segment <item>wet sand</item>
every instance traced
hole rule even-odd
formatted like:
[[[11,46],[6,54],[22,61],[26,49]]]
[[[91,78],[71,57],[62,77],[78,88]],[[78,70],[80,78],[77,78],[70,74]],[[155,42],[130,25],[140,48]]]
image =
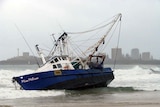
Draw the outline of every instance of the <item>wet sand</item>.
[[[0,101],[0,107],[99,107],[97,106],[104,107],[159,107],[160,105],[160,91],[151,91],[153,92],[147,91],[138,91],[138,92],[120,93],[112,93],[100,95],[75,95],[52,97],[31,98],[29,99],[25,98],[21,99],[3,100]]]

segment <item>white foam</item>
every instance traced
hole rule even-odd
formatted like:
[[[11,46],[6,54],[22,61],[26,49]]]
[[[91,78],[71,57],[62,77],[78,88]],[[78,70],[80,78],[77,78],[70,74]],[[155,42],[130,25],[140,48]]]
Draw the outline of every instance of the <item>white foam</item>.
[[[47,91],[32,91],[20,90],[16,90],[14,84],[12,82],[12,77],[25,74],[35,72],[32,70],[19,71],[7,70],[0,70],[0,81],[1,79],[0,86],[0,99],[8,99],[23,98],[41,97],[54,96],[64,95],[65,93],[62,89],[62,91],[53,90]]]
[[[0,99],[8,99],[23,98],[30,98],[39,97],[43,97],[54,96],[65,95],[65,92],[63,91],[49,90],[51,91],[34,91],[28,90],[30,91],[22,90],[17,90],[13,88],[9,88],[5,89],[7,88],[3,88],[1,89],[0,90]]]
[[[149,90],[151,91],[156,90],[160,90],[160,74],[153,73],[150,69],[144,68],[139,66],[135,66],[135,67],[128,69],[117,69],[114,71],[115,79],[111,82],[110,87],[132,87],[136,89],[143,90]],[[0,70],[0,99],[26,98],[38,97],[53,96],[65,95],[65,91],[49,90],[51,91],[32,91],[20,90],[16,90],[14,85],[12,82],[12,77],[26,74],[31,73],[36,71],[32,70],[18,70],[20,71],[12,70]],[[156,68],[156,67],[154,68],[159,69],[158,67]]]
[[[115,70],[114,75],[115,75],[115,79],[113,81],[110,85],[110,86],[117,87],[132,87],[139,90],[149,90],[151,91],[156,90],[160,90],[160,86],[159,84],[160,78],[160,74],[156,74],[154,73],[149,69],[145,69],[139,66],[135,66],[134,68],[130,69],[119,69]]]

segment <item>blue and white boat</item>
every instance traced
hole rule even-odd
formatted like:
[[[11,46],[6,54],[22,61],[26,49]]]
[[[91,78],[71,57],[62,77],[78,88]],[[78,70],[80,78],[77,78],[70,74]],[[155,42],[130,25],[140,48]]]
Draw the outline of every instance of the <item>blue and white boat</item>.
[[[103,44],[106,37],[111,29],[115,24],[116,22],[121,20],[121,14],[117,14],[114,18],[110,23],[111,26],[105,35],[101,37],[101,38],[97,43],[90,47],[90,50],[92,47],[92,52],[87,56],[85,58],[77,56],[76,55],[71,57],[71,54],[69,54],[70,50],[69,50],[67,42],[69,38],[67,31],[60,35],[60,36],[55,42],[54,48],[52,52],[51,56],[47,61],[45,58],[42,52],[36,44],[36,47],[37,51],[41,58],[43,63],[35,72],[36,73],[27,74],[14,77],[12,81],[19,84],[20,88],[26,90],[40,90],[61,89],[65,89],[70,90],[83,89],[97,87],[106,87],[114,78],[113,70],[109,67],[104,67],[103,65],[106,55],[101,53],[98,53],[98,48]],[[102,27],[97,27],[100,28]]]

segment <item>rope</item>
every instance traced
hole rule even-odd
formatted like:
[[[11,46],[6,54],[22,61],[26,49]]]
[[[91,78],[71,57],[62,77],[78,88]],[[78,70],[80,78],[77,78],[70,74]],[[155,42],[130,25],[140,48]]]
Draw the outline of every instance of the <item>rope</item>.
[[[16,24],[15,25],[15,26],[18,31],[24,40],[26,44],[30,50],[33,55],[35,56],[31,48],[28,43],[23,34],[20,30]],[[36,57],[34,57],[35,60],[38,66],[39,68],[40,66]]]
[[[101,23],[96,26],[99,26],[100,27],[97,27],[89,30],[78,32],[65,32],[68,34],[81,34],[91,32],[105,27],[114,22],[116,21],[114,20],[112,20],[106,24],[105,24],[101,26],[98,25],[102,24]],[[114,16],[111,18],[109,19],[115,18],[119,15],[121,15],[121,13],[119,13],[119,14]],[[106,21],[105,20],[105,22],[106,22]]]
[[[96,30],[101,29],[105,27],[114,22],[115,21],[112,21],[108,23],[99,27],[92,29],[80,32],[65,32],[68,34],[81,34],[91,32]]]
[[[121,18],[120,20],[120,24],[118,37],[116,50],[116,54],[114,63],[113,72],[115,69],[116,63],[117,59],[116,61],[117,57],[118,52],[117,52],[119,45],[120,37],[121,25]]]
[[[106,44],[104,47],[104,49],[103,47],[101,51],[105,50],[108,45],[110,42],[117,28],[119,24],[119,22],[118,22],[113,31]]]

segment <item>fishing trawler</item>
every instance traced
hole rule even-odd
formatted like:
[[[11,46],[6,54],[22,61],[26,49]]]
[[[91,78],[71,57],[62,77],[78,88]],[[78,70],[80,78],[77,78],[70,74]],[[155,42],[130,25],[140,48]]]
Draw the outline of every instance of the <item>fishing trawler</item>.
[[[73,90],[100,87],[106,87],[114,78],[113,70],[109,67],[104,67],[104,62],[106,57],[105,53],[98,52],[100,46],[103,46],[105,43],[105,39],[111,30],[117,22],[122,20],[121,19],[122,16],[123,15],[119,14],[113,17],[115,18],[106,24],[90,30],[82,32],[81,33],[91,32],[94,30],[100,29],[105,27],[106,26],[110,25],[109,29],[105,33],[96,43],[91,46],[84,52],[85,51],[82,52],[83,56],[78,55],[78,54],[74,48],[72,52],[70,48],[68,48],[69,44],[68,45],[69,38],[70,40],[69,34],[73,34],[73,32],[63,32],[55,41],[54,47],[53,47],[48,59],[46,60],[43,54],[38,45],[36,45],[36,49],[38,53],[41,58],[43,63],[34,73],[17,76],[13,77],[12,80],[14,83],[19,85],[20,89],[29,90],[41,90],[62,89]],[[90,52],[89,55],[85,53]],[[79,33],[81,32],[76,32]]]

